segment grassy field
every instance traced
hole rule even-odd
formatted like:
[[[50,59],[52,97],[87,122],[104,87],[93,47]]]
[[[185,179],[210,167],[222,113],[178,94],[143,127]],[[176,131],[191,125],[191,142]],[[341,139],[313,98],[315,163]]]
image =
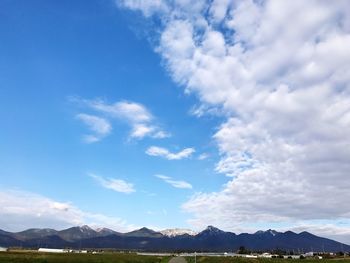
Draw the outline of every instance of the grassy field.
[[[147,256],[140,256],[135,254],[119,253],[88,254],[55,254],[51,253],[23,252],[7,252],[1,253],[0,251],[0,262],[3,263],[69,263],[123,263],[167,263],[170,259],[169,257]]]
[[[0,262],[3,263],[84,263],[157,263],[167,263],[170,259],[170,257],[151,256],[140,256],[135,254],[119,253],[89,254],[45,254],[33,252],[5,252],[0,254]],[[295,260],[291,259],[252,259],[242,258],[220,257],[197,257],[197,262],[200,263],[317,263],[350,263],[350,259],[324,259],[320,260],[312,259]],[[188,263],[194,263],[194,257],[190,257],[186,258]]]

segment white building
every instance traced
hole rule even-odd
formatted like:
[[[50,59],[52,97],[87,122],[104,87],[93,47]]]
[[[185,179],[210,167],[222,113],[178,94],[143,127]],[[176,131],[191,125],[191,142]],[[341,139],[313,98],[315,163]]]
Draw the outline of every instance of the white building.
[[[40,248],[39,247],[38,252],[47,253],[69,253],[69,250],[64,249],[60,249],[44,248]]]
[[[273,255],[269,253],[264,253],[260,255],[259,256],[259,257],[266,258],[272,258]]]
[[[7,252],[8,249],[4,247],[0,247],[0,252]]]
[[[302,255],[305,257],[313,257],[314,256],[314,252],[308,252]]]

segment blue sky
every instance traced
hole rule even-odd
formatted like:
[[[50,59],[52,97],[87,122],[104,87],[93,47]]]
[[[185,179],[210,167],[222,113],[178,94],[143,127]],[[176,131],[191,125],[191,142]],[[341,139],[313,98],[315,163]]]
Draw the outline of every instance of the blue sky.
[[[1,159],[1,189],[17,189],[37,193],[62,202],[71,202],[82,209],[120,217],[136,225],[154,225],[162,227],[186,226],[185,216],[180,210],[180,205],[196,191],[212,191],[219,188],[224,180],[213,172],[213,165],[217,154],[210,138],[217,122],[212,118],[197,120],[188,113],[195,102],[193,97],[184,94],[170,79],[162,68],[160,57],[155,54],[147,39],[141,38],[129,22],[140,18],[118,8],[108,1],[96,1],[56,2],[36,1],[29,3],[15,2],[2,2],[1,31],[2,39],[0,48],[1,56],[1,116],[2,122],[0,159]],[[155,121],[172,136],[164,139],[142,138],[129,138],[130,126],[121,119],[110,121],[113,127],[110,135],[95,143],[84,143],[83,134],[89,134],[89,128],[76,118],[77,114],[96,114],[80,101],[101,99],[110,104],[120,101],[140,103],[153,115]],[[101,187],[90,177],[89,172],[107,178],[117,178],[133,184],[136,192],[130,194],[121,193]],[[184,148],[193,147],[196,151],[191,157],[181,160],[168,160],[146,155],[145,151],[152,145],[178,152]],[[153,175],[160,174],[189,182],[194,187],[190,189],[174,188]],[[209,159],[196,160],[201,153],[211,154]]]
[[[97,1],[14,1],[0,2],[0,146],[0,205],[5,209],[1,212],[0,228],[16,231],[31,227],[47,227],[60,228],[84,224],[109,227],[123,232],[145,225],[157,229],[180,227],[198,230],[210,225],[237,232],[253,232],[260,229],[306,231],[348,242],[350,238],[349,174],[350,108],[349,78],[350,44],[350,10],[348,2],[326,3],[322,1],[261,1],[166,1],[109,0]]]

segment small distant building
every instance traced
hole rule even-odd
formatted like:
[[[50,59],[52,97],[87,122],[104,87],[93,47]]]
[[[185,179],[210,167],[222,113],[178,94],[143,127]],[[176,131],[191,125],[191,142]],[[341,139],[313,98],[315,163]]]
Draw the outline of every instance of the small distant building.
[[[8,248],[2,247],[0,247],[0,252],[7,252],[8,250]]]
[[[305,257],[313,257],[314,256],[314,252],[308,252],[302,255]]]
[[[273,255],[269,253],[264,253],[260,255],[260,257],[265,258],[272,258]]]
[[[258,256],[257,255],[243,254],[238,254],[234,253],[236,254],[231,255],[237,257],[252,258],[258,258]]]
[[[60,249],[46,248],[40,248],[39,247],[38,252],[47,253],[69,253],[69,250],[64,249]]]

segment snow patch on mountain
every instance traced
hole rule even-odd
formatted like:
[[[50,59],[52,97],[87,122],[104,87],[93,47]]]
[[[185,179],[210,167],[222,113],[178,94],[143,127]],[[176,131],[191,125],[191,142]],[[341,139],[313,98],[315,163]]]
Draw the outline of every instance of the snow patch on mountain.
[[[274,230],[268,229],[270,230],[264,231],[260,230],[256,232],[255,233],[255,234],[260,235],[265,234],[269,234],[273,236],[277,236],[276,235],[281,233]]]
[[[84,226],[79,227],[79,230],[82,232],[88,232],[95,231],[87,225],[82,225]]]
[[[187,234],[193,236],[194,236],[198,233],[194,231],[189,229],[184,229],[176,228],[174,229],[166,229],[159,232],[164,235],[169,237],[173,237]]]

